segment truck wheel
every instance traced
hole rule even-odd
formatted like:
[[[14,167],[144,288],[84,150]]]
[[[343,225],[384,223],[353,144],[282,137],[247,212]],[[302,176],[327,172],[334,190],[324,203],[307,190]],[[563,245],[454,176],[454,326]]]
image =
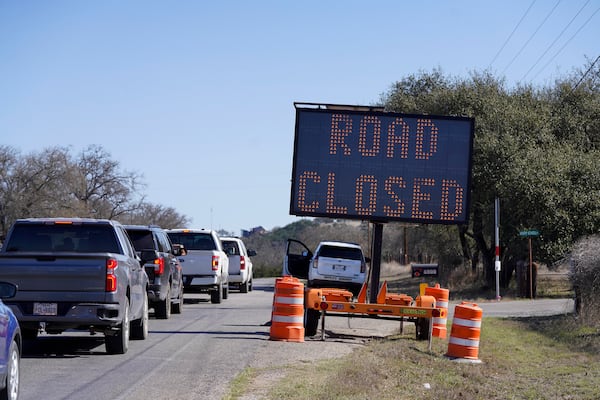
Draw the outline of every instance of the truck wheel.
[[[222,302],[223,294],[223,289],[222,284],[215,290],[213,290],[209,293],[211,293],[211,303],[215,304],[219,304]]]
[[[305,336],[316,336],[317,332],[318,325],[321,315],[320,311],[312,309],[313,308],[309,308],[305,310]]]
[[[155,304],[155,315],[157,319],[169,319],[171,312],[170,286],[169,286],[164,300],[160,301]]]
[[[248,293],[248,292],[250,289],[250,282],[249,280],[245,280],[247,281],[240,285],[240,292],[243,293]]]
[[[172,313],[177,314],[181,314],[182,312],[183,305],[184,301],[184,290],[183,285],[180,285],[180,290],[177,302],[172,304],[171,309]]]
[[[13,400],[17,400],[19,393],[19,385],[20,363],[20,356],[18,347],[16,342],[14,339],[10,346],[7,363],[6,376],[6,385],[0,392],[0,399]]]
[[[125,303],[123,319],[120,325],[118,330],[113,334],[105,334],[105,344],[106,350],[108,354],[124,354],[128,351],[130,329],[129,312],[129,302],[127,298]]]
[[[223,299],[227,299],[229,295],[229,288],[228,284],[227,284],[223,286]]]
[[[249,279],[248,290],[250,293],[253,289],[253,279],[252,277]]]
[[[144,302],[141,319],[136,320],[132,321],[131,332],[131,338],[137,340],[143,340],[147,339],[148,335],[148,297],[146,292],[144,298]]]
[[[38,335],[39,329],[40,328],[22,328],[21,331],[23,339],[28,340],[36,340]]]
[[[428,340],[429,338],[429,331],[431,320],[432,319],[424,318],[417,318],[417,321],[415,322],[416,334],[416,339],[419,340]]]

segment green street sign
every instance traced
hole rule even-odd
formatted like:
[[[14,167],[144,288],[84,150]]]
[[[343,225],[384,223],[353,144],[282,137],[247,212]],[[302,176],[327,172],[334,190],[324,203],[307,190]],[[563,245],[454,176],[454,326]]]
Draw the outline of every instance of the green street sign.
[[[525,231],[522,231],[518,234],[523,237],[539,236],[539,231],[535,230],[529,230]]]

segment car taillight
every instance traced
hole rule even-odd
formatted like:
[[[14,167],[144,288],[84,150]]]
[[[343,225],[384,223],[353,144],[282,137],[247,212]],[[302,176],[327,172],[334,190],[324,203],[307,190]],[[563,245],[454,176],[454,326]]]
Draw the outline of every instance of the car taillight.
[[[366,263],[362,262],[361,261],[361,266],[360,271],[361,273],[365,273],[366,269]]]
[[[212,269],[213,271],[217,271],[219,268],[219,256],[212,255]]]
[[[244,256],[240,256],[240,270],[245,270],[246,266],[245,258]]]
[[[114,272],[117,267],[118,267],[118,263],[116,259],[106,259],[106,286],[105,288],[106,292],[115,292],[117,289],[117,278]]]
[[[164,273],[164,269],[165,261],[163,257],[159,257],[154,260],[154,271],[155,275],[161,275]]]
[[[313,261],[312,267],[315,268],[319,267],[318,266],[318,257],[315,257]]]

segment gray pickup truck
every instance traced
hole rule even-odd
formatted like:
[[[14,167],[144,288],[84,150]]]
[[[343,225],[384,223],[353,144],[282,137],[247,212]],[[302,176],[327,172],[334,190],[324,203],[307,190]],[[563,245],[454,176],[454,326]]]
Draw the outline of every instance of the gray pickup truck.
[[[10,229],[0,251],[0,280],[14,283],[19,289],[16,296],[6,302],[18,319],[24,339],[35,339],[40,331],[50,334],[58,334],[68,330],[86,330],[93,334],[98,332],[104,334],[107,354],[122,354],[128,351],[129,339],[145,339],[148,335],[148,278],[125,230],[120,223],[110,220],[69,218],[35,218],[17,220]]]

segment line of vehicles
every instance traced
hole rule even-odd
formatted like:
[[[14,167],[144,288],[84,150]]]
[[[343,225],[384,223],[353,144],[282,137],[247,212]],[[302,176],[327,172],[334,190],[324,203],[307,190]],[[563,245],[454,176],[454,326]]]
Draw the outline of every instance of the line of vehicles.
[[[257,253],[247,249],[241,239],[233,237],[219,237],[215,231],[200,229],[163,229],[157,226],[125,225],[113,220],[82,218],[32,218],[16,220],[9,230],[0,250],[0,330],[0,399],[18,399],[20,357],[24,340],[35,340],[40,332],[59,334],[68,330],[88,331],[92,334],[100,333],[104,335],[106,352],[110,354],[123,354],[127,352],[130,340],[145,340],[148,336],[149,309],[154,309],[155,318],[164,319],[182,312],[185,291],[208,293],[212,303],[219,303],[228,297],[230,285],[245,293],[252,291],[253,269],[251,258]]]

